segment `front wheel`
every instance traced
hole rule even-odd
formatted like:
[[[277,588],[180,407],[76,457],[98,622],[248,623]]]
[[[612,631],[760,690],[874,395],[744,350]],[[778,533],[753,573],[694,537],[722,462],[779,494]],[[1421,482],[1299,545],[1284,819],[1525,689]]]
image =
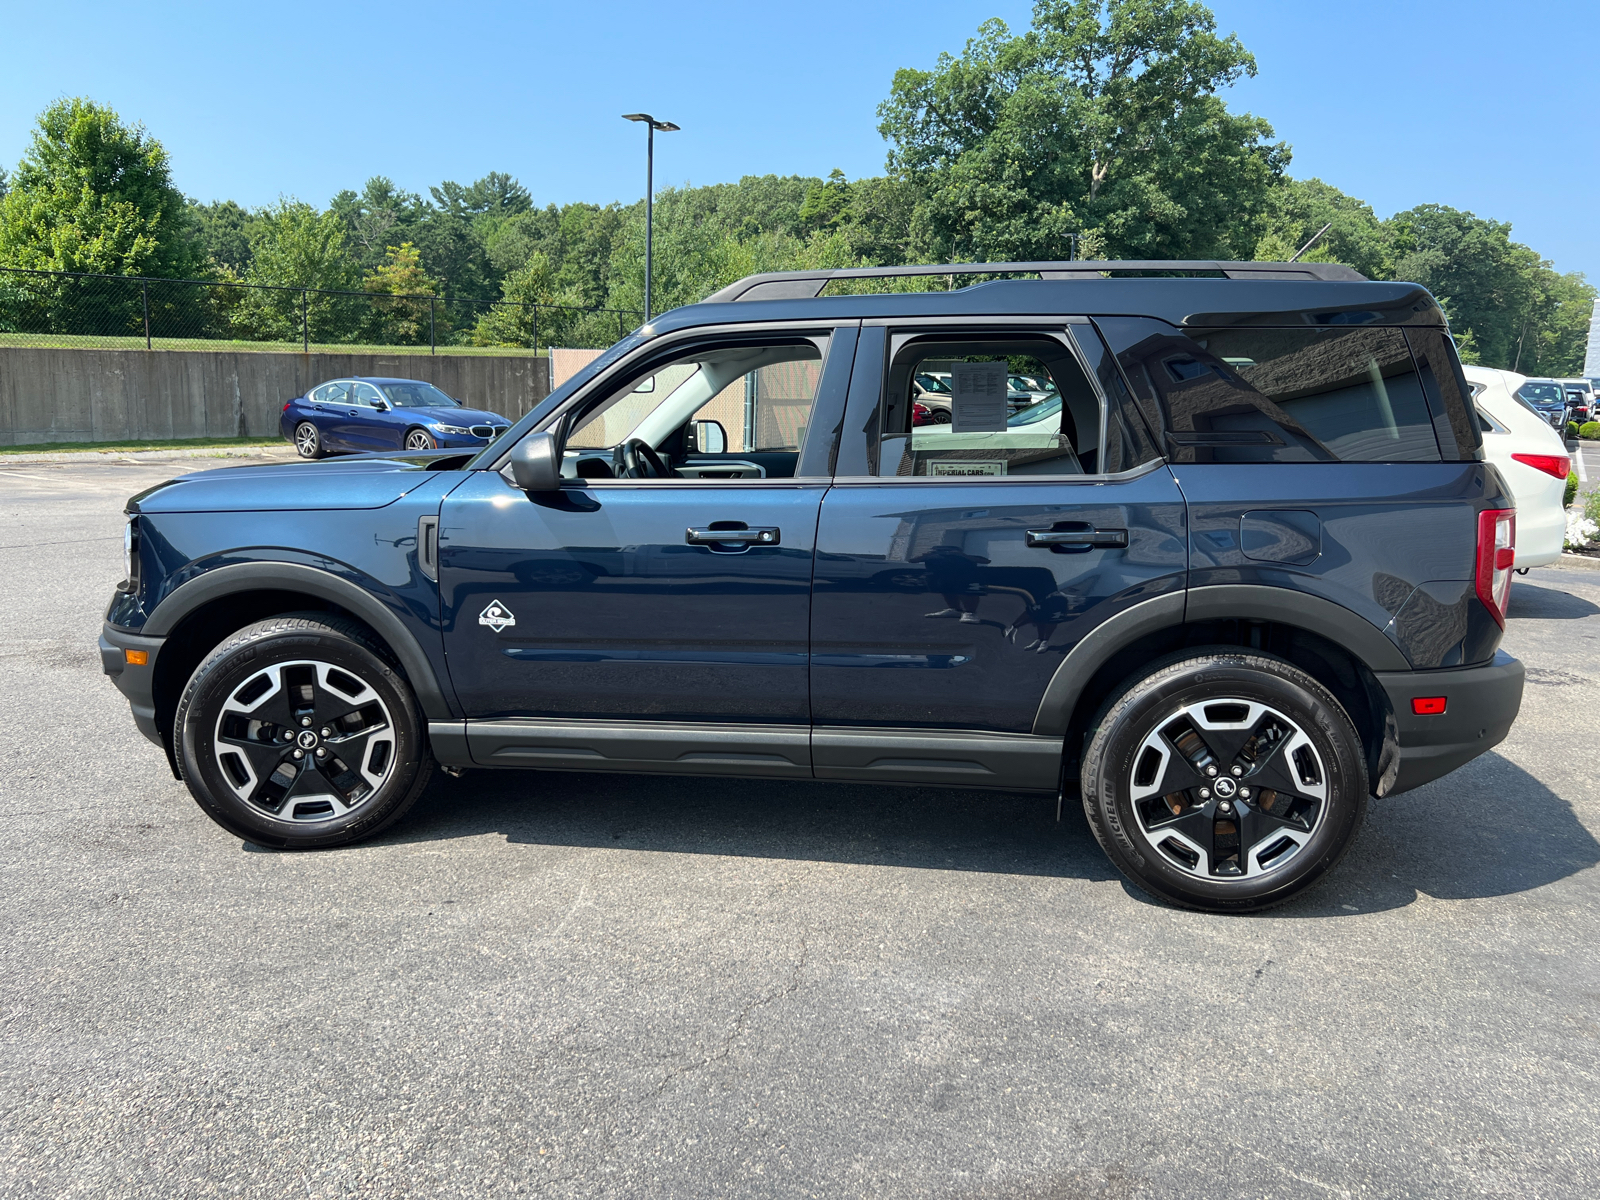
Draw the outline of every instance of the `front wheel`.
[[[1142,889],[1172,904],[1220,912],[1251,911],[1281,903],[1321,879],[1345,855],[1364,817],[1368,785],[1361,743],[1343,707],[1319,682],[1286,661],[1262,655],[1219,651],[1183,657],[1157,668],[1127,688],[1103,714],[1086,751],[1081,776],[1083,804],[1094,833],[1115,865]]]
[[[432,765],[414,696],[382,646],[354,621],[312,612],[270,618],[239,630],[212,651],[193,672],[177,710],[174,728],[182,777],[204,812],[231,833],[259,845],[287,849],[341,846],[369,837],[400,818],[415,801],[430,777]]]
[[[421,429],[412,429],[406,434],[405,445],[406,450],[419,451],[432,450],[437,448],[437,443],[428,431]]]

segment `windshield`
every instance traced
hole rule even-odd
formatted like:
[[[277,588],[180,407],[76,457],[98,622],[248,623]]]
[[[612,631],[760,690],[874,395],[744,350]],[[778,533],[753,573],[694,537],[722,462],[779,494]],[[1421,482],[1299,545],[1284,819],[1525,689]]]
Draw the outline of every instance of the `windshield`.
[[[460,407],[460,403],[431,384],[420,381],[396,381],[377,385],[392,405],[397,408],[433,408],[438,407],[451,408]]]
[[[1559,385],[1552,383],[1540,383],[1530,382],[1523,385],[1516,394],[1519,398],[1535,404],[1558,404],[1563,402],[1563,392]]]
[[[938,377],[927,373],[918,373],[916,377],[916,383],[926,391],[941,394],[948,394],[951,390],[948,384]]]

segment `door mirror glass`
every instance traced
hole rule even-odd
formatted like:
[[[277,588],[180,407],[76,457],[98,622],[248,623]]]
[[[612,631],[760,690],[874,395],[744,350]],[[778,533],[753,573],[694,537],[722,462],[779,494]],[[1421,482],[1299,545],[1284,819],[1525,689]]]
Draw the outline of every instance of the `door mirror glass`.
[[[693,451],[706,454],[722,454],[727,452],[727,434],[721,423],[716,420],[697,420],[691,425],[694,441]]]
[[[525,492],[542,493],[557,491],[561,485],[561,448],[555,436],[552,432],[538,432],[525,437],[512,451],[509,465],[512,479],[516,486]]]

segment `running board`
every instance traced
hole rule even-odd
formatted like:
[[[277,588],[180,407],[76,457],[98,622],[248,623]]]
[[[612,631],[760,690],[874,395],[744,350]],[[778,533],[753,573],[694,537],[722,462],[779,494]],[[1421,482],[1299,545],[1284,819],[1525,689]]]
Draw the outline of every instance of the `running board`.
[[[1058,787],[1063,747],[1060,737],[995,732],[779,725],[736,725],[695,722],[507,718],[490,720],[429,722],[434,757],[444,766],[835,780],[1055,792]]]

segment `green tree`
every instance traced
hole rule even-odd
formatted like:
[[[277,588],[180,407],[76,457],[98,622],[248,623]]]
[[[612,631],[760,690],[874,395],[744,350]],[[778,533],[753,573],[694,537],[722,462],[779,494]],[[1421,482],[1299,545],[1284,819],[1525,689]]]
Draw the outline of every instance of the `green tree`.
[[[533,348],[536,338],[544,345],[564,344],[563,332],[565,324],[559,311],[539,313],[534,306],[556,303],[555,273],[548,256],[535,250],[525,262],[506,277],[500,304],[489,307],[478,320],[472,332],[472,342],[477,345]]]
[[[251,259],[250,237],[251,214],[236,202],[229,200],[203,204],[190,198],[187,202],[187,210],[194,237],[208,261],[228,276],[241,276],[248,267]]]
[[[1067,257],[1071,234],[1083,232],[1108,258],[1249,257],[1268,208],[1270,187],[1288,161],[1288,147],[1270,143],[1272,128],[1258,117],[1231,114],[1216,93],[1257,68],[1235,36],[1219,37],[1209,8],[1182,0],[1039,0],[1028,33],[1015,37],[1000,20],[985,21],[959,58],[942,54],[934,70],[901,69],[894,77],[890,97],[879,107],[880,131],[892,144],[888,169],[922,189],[935,252],[972,261]]]
[[[1444,308],[1464,352],[1487,366],[1510,368],[1523,327],[1539,305],[1536,273],[1542,264],[1537,254],[1510,238],[1511,226],[1443,205],[1425,204],[1396,214],[1386,223],[1395,252],[1394,278],[1427,286]]]
[[[1319,179],[1299,180],[1284,177],[1272,189],[1264,234],[1256,245],[1254,257],[1257,261],[1286,261],[1327,225],[1327,231],[1300,259],[1311,262],[1338,262],[1352,267],[1373,279],[1390,279],[1393,249],[1388,231],[1367,203],[1348,195]]]
[[[268,289],[248,291],[230,313],[235,336],[272,341],[297,341],[303,336],[318,343],[347,343],[358,339],[371,309],[358,295],[338,294],[360,291],[361,270],[346,249],[344,223],[333,209],[322,212],[303,202],[283,197],[275,206],[258,211],[250,233],[252,257],[243,280]]]
[[[29,147],[0,198],[0,265],[46,271],[175,278],[193,277],[203,269],[204,259],[186,213],[184,199],[171,182],[169,160],[163,147],[140,124],[126,125],[115,112],[81,97],[58,101],[40,114]],[[0,324],[13,329],[111,335],[133,335],[143,328],[144,306],[142,287],[95,280],[11,276],[0,285]],[[195,289],[166,289],[156,301],[152,316],[165,325],[189,328],[205,321],[205,298]]]
[[[0,205],[0,264],[47,270],[172,277],[193,277],[203,260],[186,215],[184,198],[172,184],[167,151],[139,124],[127,125],[111,110],[82,97],[60,100],[40,114],[31,142]]]
[[[1510,367],[1527,375],[1564,377],[1579,376],[1584,369],[1590,323],[1597,294],[1581,273],[1559,274],[1546,263],[1535,272],[1535,299],[1530,311],[1525,314]]]
[[[363,282],[364,290],[373,297],[372,341],[387,345],[412,345],[445,340],[449,328],[448,315],[442,304],[421,297],[435,297],[439,294],[436,282],[423,269],[418,251],[407,241],[396,247],[389,247],[385,262],[367,274]]]

